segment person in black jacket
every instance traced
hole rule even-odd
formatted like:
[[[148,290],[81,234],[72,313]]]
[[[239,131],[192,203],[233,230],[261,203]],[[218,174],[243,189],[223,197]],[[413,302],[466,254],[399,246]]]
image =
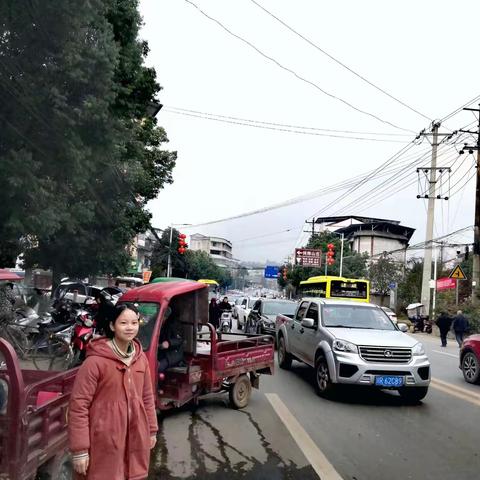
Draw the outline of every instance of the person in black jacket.
[[[184,351],[183,346],[184,340],[181,334],[181,326],[180,324],[172,313],[172,311],[169,307],[165,315],[165,322],[160,335],[158,358],[159,364],[158,371],[162,372],[169,368],[177,366],[184,366]]]
[[[457,310],[457,314],[454,318],[453,323],[453,327],[455,334],[457,342],[460,348],[462,347],[464,336],[468,332],[469,328],[469,322],[463,314],[461,310]]]
[[[94,319],[96,323],[96,329],[99,334],[104,335],[109,332],[109,324],[118,314],[113,303],[104,296],[100,291],[95,294],[95,300],[97,304],[97,310],[94,316]]]
[[[218,329],[219,325],[219,323],[220,311],[218,307],[217,300],[214,298],[212,298],[209,305],[209,323],[210,323],[216,328],[214,329]]]
[[[440,331],[441,343],[442,348],[447,346],[447,336],[452,324],[453,319],[445,312],[443,310],[440,315],[437,319],[436,323]]]

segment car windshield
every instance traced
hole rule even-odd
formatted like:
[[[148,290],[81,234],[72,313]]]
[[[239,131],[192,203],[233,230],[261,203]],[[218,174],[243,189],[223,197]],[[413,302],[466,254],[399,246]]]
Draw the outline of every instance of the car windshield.
[[[327,305],[323,307],[323,324],[327,327],[337,327],[365,329],[388,330],[395,330],[396,328],[389,318],[381,309],[373,307],[364,307],[352,305]]]
[[[155,303],[140,302],[134,304],[138,308],[140,315],[140,327],[138,335],[138,339],[142,345],[144,351],[149,349],[155,323],[159,310],[159,305]]]
[[[297,304],[293,302],[265,302],[263,308],[263,314],[268,315],[279,315],[277,314],[289,315],[294,314],[296,309]]]

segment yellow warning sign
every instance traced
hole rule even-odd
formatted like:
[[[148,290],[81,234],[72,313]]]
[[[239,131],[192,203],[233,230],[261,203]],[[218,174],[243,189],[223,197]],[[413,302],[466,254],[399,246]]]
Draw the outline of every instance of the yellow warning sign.
[[[451,278],[460,280],[464,280],[467,278],[464,272],[460,266],[461,265],[457,265],[451,272],[449,276]]]

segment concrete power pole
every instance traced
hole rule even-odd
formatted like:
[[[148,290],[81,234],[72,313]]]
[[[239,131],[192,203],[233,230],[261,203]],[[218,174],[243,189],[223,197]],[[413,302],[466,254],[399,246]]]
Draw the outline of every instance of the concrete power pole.
[[[433,137],[432,144],[432,151],[429,184],[427,218],[426,233],[422,282],[421,298],[421,302],[425,307],[427,313],[430,314],[430,306],[431,290],[430,288],[432,260],[432,246],[434,219],[435,197],[437,153],[438,141],[438,130],[440,126],[440,123],[433,123],[432,128]]]
[[[463,132],[477,135],[477,141],[476,145],[469,146],[465,144],[460,152],[462,155],[466,149],[471,155],[476,150],[477,154],[476,171],[476,196],[475,205],[474,228],[473,261],[472,284],[472,302],[474,305],[478,305],[480,301],[480,220],[480,140],[480,104],[478,109],[470,108],[464,108],[464,110],[475,112],[479,114],[478,125],[478,132],[473,132],[466,130],[459,130]]]

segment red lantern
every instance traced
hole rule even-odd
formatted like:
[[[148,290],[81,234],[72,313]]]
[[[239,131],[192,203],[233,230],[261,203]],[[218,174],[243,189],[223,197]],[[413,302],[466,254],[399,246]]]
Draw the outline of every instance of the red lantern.
[[[179,247],[178,249],[178,253],[183,254],[185,253],[185,248],[183,247]]]

